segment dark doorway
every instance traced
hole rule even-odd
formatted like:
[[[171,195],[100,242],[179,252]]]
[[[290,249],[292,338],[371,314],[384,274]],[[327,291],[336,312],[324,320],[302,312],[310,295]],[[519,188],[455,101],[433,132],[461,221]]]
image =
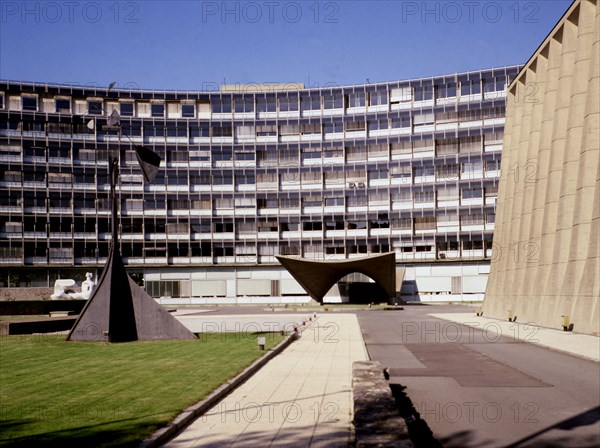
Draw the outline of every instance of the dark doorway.
[[[381,286],[376,283],[360,282],[349,283],[349,303],[362,304],[388,302],[388,296],[385,290]]]

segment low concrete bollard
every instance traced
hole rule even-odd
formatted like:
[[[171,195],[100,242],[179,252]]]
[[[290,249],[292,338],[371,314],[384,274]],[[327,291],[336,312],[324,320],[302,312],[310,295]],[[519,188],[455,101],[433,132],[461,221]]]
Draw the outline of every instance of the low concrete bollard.
[[[378,361],[358,361],[353,363],[353,377],[352,386],[354,406],[354,421],[356,442],[355,447],[360,448],[415,448],[409,437],[408,430],[404,419],[400,416],[394,399],[388,383],[384,376],[384,370]]]

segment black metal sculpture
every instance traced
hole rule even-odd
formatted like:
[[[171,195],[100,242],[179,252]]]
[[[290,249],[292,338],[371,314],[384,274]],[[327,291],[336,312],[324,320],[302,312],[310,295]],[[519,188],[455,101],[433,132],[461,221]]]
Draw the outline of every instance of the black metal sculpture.
[[[121,255],[119,247],[118,217],[119,213],[116,188],[119,172],[119,162],[117,158],[113,158],[109,165],[111,186],[112,216],[112,239],[107,262],[96,287],[67,337],[67,341],[126,342],[140,340],[175,340],[196,339],[195,335],[148,295],[127,273]],[[161,159],[156,153],[144,147],[134,145],[132,141],[138,161],[147,182],[152,182],[159,168]],[[120,125],[120,118],[115,110],[108,118],[109,125]]]

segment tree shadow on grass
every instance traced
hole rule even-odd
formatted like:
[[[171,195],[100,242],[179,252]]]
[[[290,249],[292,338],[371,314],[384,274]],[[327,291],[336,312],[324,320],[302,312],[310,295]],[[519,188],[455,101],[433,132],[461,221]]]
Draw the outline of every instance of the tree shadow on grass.
[[[95,425],[81,426],[19,437],[10,438],[5,435],[8,429],[13,430],[19,426],[25,427],[37,421],[29,419],[17,420],[5,420],[0,422],[0,447],[23,448],[104,447],[118,447],[123,448],[136,447],[147,437],[160,427],[161,423],[157,422],[139,421],[151,416],[140,417],[116,421],[103,422]]]

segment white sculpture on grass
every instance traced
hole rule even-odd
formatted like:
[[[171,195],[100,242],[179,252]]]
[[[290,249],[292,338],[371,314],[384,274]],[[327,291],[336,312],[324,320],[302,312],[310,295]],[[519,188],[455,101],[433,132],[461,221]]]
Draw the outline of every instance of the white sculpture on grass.
[[[86,275],[86,280],[82,282],[81,288],[81,292],[76,292],[72,290],[78,287],[74,279],[59,279],[55,281],[54,292],[51,296],[51,300],[70,299],[83,299],[87,300],[93,292],[95,285],[96,285],[93,279],[93,274],[88,272]]]

